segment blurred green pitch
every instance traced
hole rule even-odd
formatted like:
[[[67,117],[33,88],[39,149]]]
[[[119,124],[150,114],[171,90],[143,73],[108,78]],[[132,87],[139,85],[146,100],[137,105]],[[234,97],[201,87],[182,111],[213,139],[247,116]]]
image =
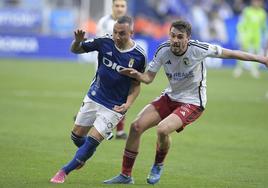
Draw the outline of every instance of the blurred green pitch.
[[[0,66],[0,187],[39,187],[92,187],[96,188],[103,187],[113,188],[127,186],[121,185],[109,186],[101,184],[103,180],[118,174],[120,170],[124,141],[113,140],[104,142],[97,150],[95,155],[84,168],[71,174],[64,185],[50,185],[49,180],[61,166],[70,160],[76,150],[70,139],[70,131],[73,125],[72,116],[76,113],[94,75],[95,68],[89,64],[78,64],[71,62],[59,62],[31,60],[10,60],[0,59]],[[180,134],[173,133],[172,138],[172,147],[166,160],[164,172],[160,181],[155,187],[176,188],[264,188],[268,186],[268,100],[264,96],[268,89],[268,71],[262,71],[260,80],[252,79],[248,73],[244,74],[238,79],[233,79],[231,70],[226,69],[222,70],[208,70],[208,101],[207,108],[202,117]],[[146,178],[154,159],[156,133],[155,129],[151,129],[143,135],[140,153],[136,161],[133,174],[136,183],[133,187],[152,187],[146,184]],[[139,97],[127,114],[127,128],[138,112],[149,102],[161,93],[168,83],[162,71],[151,85],[142,85],[142,91]]]

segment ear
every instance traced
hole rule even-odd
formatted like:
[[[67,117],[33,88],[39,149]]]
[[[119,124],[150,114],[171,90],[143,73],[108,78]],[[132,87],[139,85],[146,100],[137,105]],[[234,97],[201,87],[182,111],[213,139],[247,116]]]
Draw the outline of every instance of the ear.
[[[191,35],[190,34],[187,38],[189,41],[191,39]]]
[[[132,36],[134,35],[134,31],[132,29],[130,32],[131,37]]]

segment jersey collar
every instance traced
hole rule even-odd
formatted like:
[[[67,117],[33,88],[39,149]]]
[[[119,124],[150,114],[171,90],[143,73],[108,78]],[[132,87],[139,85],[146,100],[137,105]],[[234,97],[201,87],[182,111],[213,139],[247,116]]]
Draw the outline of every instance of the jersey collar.
[[[133,47],[132,47],[128,49],[122,50],[117,47],[115,43],[114,44],[115,47],[119,52],[124,53],[129,52],[136,48],[136,43],[133,39],[134,44]]]

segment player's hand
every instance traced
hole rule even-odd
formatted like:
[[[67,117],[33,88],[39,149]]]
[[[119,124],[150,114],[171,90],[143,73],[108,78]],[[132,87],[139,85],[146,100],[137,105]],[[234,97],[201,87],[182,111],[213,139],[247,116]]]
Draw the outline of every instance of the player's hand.
[[[136,70],[132,68],[125,68],[121,70],[120,69],[119,73],[124,75],[127,76],[131,77],[132,78],[138,78],[138,77],[140,73]]]
[[[81,30],[77,29],[79,30],[74,31],[75,41],[77,42],[81,42],[85,40],[85,31]]]
[[[126,113],[129,107],[129,105],[128,107],[125,103],[119,106],[117,105],[114,106],[113,110],[119,113],[124,114]]]

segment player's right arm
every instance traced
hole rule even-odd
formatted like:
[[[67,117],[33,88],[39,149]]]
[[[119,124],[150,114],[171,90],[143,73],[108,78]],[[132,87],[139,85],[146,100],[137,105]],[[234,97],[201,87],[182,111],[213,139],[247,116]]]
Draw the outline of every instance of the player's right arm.
[[[135,79],[146,84],[150,84],[154,79],[156,75],[156,72],[153,72],[148,70],[147,72],[143,73],[141,73],[136,70],[132,68],[125,68],[121,70],[120,73]]]
[[[85,32],[83,30],[79,30],[79,29],[75,31],[74,32],[74,38],[75,38],[72,42],[71,47],[71,51],[76,54],[86,53],[85,52],[85,51],[81,46],[81,42],[85,41],[86,40],[85,37]]]

